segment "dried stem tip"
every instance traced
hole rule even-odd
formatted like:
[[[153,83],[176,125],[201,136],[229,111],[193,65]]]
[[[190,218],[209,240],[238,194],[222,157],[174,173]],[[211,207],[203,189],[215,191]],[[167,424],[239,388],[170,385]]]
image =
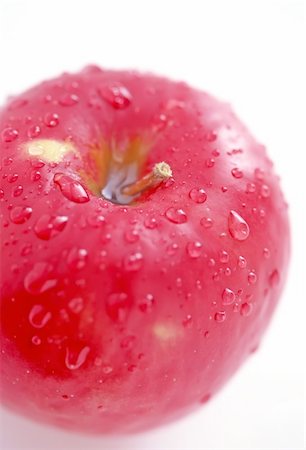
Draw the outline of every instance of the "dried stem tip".
[[[142,178],[134,183],[127,186],[122,189],[122,194],[130,196],[134,196],[141,193],[150,188],[155,187],[172,176],[172,171],[169,165],[165,162],[162,162],[155,164],[151,172],[147,174]]]
[[[160,162],[160,163],[155,164],[153,168],[153,172],[154,176],[156,179],[165,180],[171,177],[172,176],[172,172],[171,168],[168,163],[164,162]]]

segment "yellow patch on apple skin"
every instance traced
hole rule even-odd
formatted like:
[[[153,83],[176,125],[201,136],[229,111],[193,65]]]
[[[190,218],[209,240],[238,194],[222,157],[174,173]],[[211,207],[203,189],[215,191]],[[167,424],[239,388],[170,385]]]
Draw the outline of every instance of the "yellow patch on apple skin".
[[[167,322],[168,323],[158,322],[153,327],[153,334],[162,342],[169,342],[177,340],[182,334],[181,330],[178,327],[171,323]]]
[[[39,139],[30,141],[24,144],[26,150],[29,155],[37,157],[42,160],[49,163],[53,162],[58,163],[62,161],[65,155],[71,152],[76,153],[76,149],[74,145],[70,142],[50,139]]]

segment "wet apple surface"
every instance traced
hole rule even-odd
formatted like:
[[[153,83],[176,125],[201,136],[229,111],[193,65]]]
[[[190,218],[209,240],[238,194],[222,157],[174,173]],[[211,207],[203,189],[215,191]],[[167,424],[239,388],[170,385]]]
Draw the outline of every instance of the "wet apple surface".
[[[79,431],[103,433],[120,433],[136,431],[159,425],[191,411],[212,397],[259,344],[277,303],[285,280],[289,254],[289,231],[287,207],[271,162],[263,146],[256,141],[227,105],[185,84],[150,75],[129,71],[108,71],[91,65],[78,74],[64,74],[56,79],[45,82],[10,100],[0,113],[1,183],[1,399],[4,404],[27,417]]]

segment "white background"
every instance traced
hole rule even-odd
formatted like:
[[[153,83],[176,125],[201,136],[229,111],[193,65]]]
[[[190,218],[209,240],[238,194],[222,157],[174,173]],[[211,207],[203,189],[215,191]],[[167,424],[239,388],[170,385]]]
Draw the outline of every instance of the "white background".
[[[141,435],[124,438],[96,438],[71,434],[41,426],[2,410],[0,417],[0,450],[38,449],[43,450],[97,449],[138,450],[194,450],[198,449],[239,450],[292,450],[305,449],[304,430],[305,415],[304,406],[305,348],[302,344],[306,326],[305,289],[306,256],[305,185],[306,150],[305,143],[305,57],[306,27],[302,1],[247,1],[141,0],[34,1],[0,0],[0,100],[2,104],[8,94],[14,94],[45,78],[54,76],[65,70],[75,71],[88,63],[96,63],[105,67],[134,68],[152,71],[186,81],[229,101],[259,139],[266,144],[280,174],[285,192],[290,205],[293,241],[293,252],[288,283],[279,308],[262,347],[245,365],[234,378],[208,406],[175,424]]]

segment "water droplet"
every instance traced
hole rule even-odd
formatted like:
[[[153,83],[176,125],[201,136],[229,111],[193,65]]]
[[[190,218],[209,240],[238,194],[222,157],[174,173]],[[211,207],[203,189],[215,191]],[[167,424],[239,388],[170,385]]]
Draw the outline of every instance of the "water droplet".
[[[222,294],[222,304],[225,305],[230,305],[234,302],[236,297],[234,292],[230,289],[229,288],[225,288]]]
[[[255,272],[251,271],[250,273],[249,271],[248,278],[248,282],[251,284],[255,284],[257,280],[257,274],[256,276]]]
[[[263,255],[265,259],[269,259],[271,254],[269,249],[268,248],[264,248],[263,251]]]
[[[72,106],[76,105],[79,101],[79,97],[75,94],[71,93],[66,93],[62,95],[59,100],[60,105],[65,106]]]
[[[260,193],[263,198],[268,198],[270,195],[270,189],[268,185],[264,184],[261,186]]]
[[[224,251],[220,251],[219,255],[219,259],[221,263],[227,263],[229,260],[229,255],[226,251],[222,250]]]
[[[208,158],[205,163],[207,168],[212,168],[215,164],[215,159],[213,158]]]
[[[172,243],[170,244],[166,247],[166,251],[167,255],[172,256],[176,253],[179,247],[177,243]]]
[[[101,357],[96,357],[94,360],[94,364],[96,367],[100,367],[101,366],[103,361]]]
[[[13,111],[21,108],[28,104],[28,100],[24,98],[17,98],[12,100],[8,107],[9,110],[13,110]]]
[[[3,189],[0,189],[0,199],[4,198],[5,193],[4,193]]]
[[[207,403],[210,399],[211,398],[211,394],[207,394],[205,395],[200,399],[200,403],[203,404]]]
[[[37,295],[41,294],[52,288],[57,284],[58,280],[51,276],[53,268],[52,266],[44,262],[37,262],[33,267],[29,273],[25,276],[24,283],[25,288],[30,294]]]
[[[115,322],[121,323],[125,321],[127,317],[131,304],[131,299],[127,294],[123,292],[113,293],[109,295],[106,301],[106,311],[109,317]]]
[[[224,270],[225,277],[226,276],[230,276],[232,272],[230,268],[228,267],[227,266]]]
[[[69,267],[75,270],[80,270],[84,268],[86,264],[88,257],[88,253],[86,249],[73,247],[69,252],[67,258],[67,263]]]
[[[35,335],[36,336],[33,336],[31,340],[33,344],[37,346],[41,344],[41,339],[39,337]]]
[[[82,297],[77,297],[72,299],[71,299],[68,304],[69,309],[73,312],[73,313],[78,314],[83,310],[84,306],[84,301]]]
[[[264,170],[259,168],[256,168],[254,171],[254,175],[257,180],[262,181],[264,178]]]
[[[193,324],[193,320],[191,315],[189,313],[184,320],[183,319],[182,323],[185,329],[186,328],[191,328]]]
[[[189,197],[196,203],[200,204],[205,202],[207,199],[207,195],[204,189],[202,188],[193,188],[189,193]]]
[[[15,224],[22,224],[26,222],[31,217],[32,213],[32,209],[31,207],[23,206],[15,206],[10,212],[10,217],[11,221]]]
[[[41,178],[41,173],[39,171],[35,170],[33,172],[32,170],[31,177],[31,181],[35,181],[33,182],[40,180]]]
[[[134,253],[125,257],[123,263],[125,270],[130,271],[137,271],[142,267],[143,263],[143,257],[142,253],[138,252]]]
[[[173,177],[168,178],[165,182],[164,180],[164,187],[167,188],[171,187],[175,182]]]
[[[21,250],[21,256],[26,256],[30,254],[31,252],[32,254],[32,244],[28,243],[24,245]]]
[[[253,183],[247,183],[246,188],[246,193],[254,193],[256,190],[256,185]]]
[[[59,115],[55,113],[47,113],[44,118],[44,122],[46,126],[51,128],[56,127],[59,123]]]
[[[11,127],[7,127],[2,131],[1,136],[3,142],[8,143],[14,141],[18,136],[19,135],[18,130],[15,129]]]
[[[241,304],[240,309],[240,314],[245,317],[249,316],[252,313],[253,309],[253,304],[245,302],[246,303]]]
[[[83,289],[86,287],[86,279],[82,278],[78,278],[80,279],[76,279],[75,282],[76,287]]]
[[[147,229],[154,229],[156,228],[158,224],[156,219],[153,217],[149,217],[145,219],[144,224]]]
[[[34,159],[31,159],[31,166],[36,169],[42,168],[45,164],[42,160],[38,159],[34,158],[36,159],[32,158]]]
[[[84,346],[80,351],[76,351],[71,349],[67,347],[66,350],[65,363],[66,367],[70,370],[75,370],[80,368],[85,362],[87,358],[90,351],[90,347],[88,346]]]
[[[12,164],[13,162],[13,158],[9,157],[4,157],[3,160],[3,164],[4,166],[8,166]]]
[[[228,188],[225,186],[221,186],[221,191],[224,193],[228,191]]]
[[[47,337],[47,341],[49,344],[53,344],[58,346],[62,344],[65,341],[66,337],[67,336],[57,335],[59,334],[55,334]]]
[[[109,365],[104,365],[102,368],[102,372],[107,375],[108,374],[112,373],[113,371],[113,367]]]
[[[237,290],[236,297],[238,301],[242,301],[241,300],[243,293],[243,288],[242,290],[241,288]],[[251,296],[252,295],[248,294],[247,293],[246,298],[250,298]]]
[[[134,243],[138,241],[139,239],[139,234],[137,230],[133,229],[129,230],[127,230],[124,235],[126,242],[130,243]]]
[[[258,212],[260,217],[263,218],[266,216],[266,213],[264,209],[260,209]]]
[[[213,258],[209,258],[208,262],[208,266],[210,267],[214,267],[216,263],[215,259]]]
[[[242,241],[248,238],[250,230],[248,225],[244,219],[235,211],[231,210],[229,215],[228,218],[228,228],[232,237],[237,240]]]
[[[105,217],[102,215],[97,213],[97,214],[90,215],[87,219],[87,223],[94,228],[99,228],[103,225],[105,224]]]
[[[76,203],[84,203],[89,201],[89,197],[84,187],[76,180],[69,176],[65,175],[61,173],[56,173],[54,176],[54,183],[59,186],[62,193],[67,199]]]
[[[214,316],[214,320],[218,323],[221,323],[225,321],[226,317],[226,315],[225,311],[218,311],[220,312],[216,312]]]
[[[210,142],[214,142],[217,138],[217,133],[214,131],[208,131],[205,136],[207,141]]]
[[[23,186],[19,185],[14,188],[12,193],[14,197],[16,197],[20,196],[23,192]]]
[[[11,269],[12,273],[15,275],[17,275],[20,271],[20,267],[16,264],[12,264]]]
[[[121,348],[127,349],[131,349],[135,343],[136,337],[132,335],[128,335],[130,336],[127,336],[122,339],[120,344]]]
[[[51,312],[47,311],[44,306],[40,305],[41,304],[37,304],[32,307],[28,317],[30,323],[34,328],[38,328],[38,329],[42,328],[48,323],[52,316]]]
[[[151,311],[153,306],[155,302],[154,298],[152,294],[147,294],[139,303],[139,308],[141,311],[146,313]]]
[[[32,125],[28,130],[27,134],[29,138],[33,139],[39,136],[41,132],[41,130],[40,126],[36,125]]]
[[[237,179],[239,179],[243,177],[243,171],[241,169],[237,168],[233,168],[231,171],[233,177]]]
[[[171,207],[167,209],[165,213],[166,218],[171,222],[177,224],[182,224],[187,222],[187,216],[184,210],[183,209],[179,209],[172,207]]]
[[[169,120],[168,122],[168,117],[164,114],[158,114],[154,117],[153,122],[152,130],[154,133],[158,132],[157,133],[162,131],[167,127]]]
[[[247,266],[247,262],[245,258],[243,256],[239,256],[238,259],[238,266],[243,269]]]
[[[53,216],[46,214],[40,217],[37,221],[34,227],[34,231],[39,238],[44,240],[48,240],[55,237],[63,231],[67,224],[68,220],[68,216]]]
[[[187,252],[190,257],[195,259],[196,258],[200,257],[202,250],[202,243],[198,242],[200,241],[197,241],[193,242],[189,242],[186,247]]]
[[[104,234],[101,238],[102,243],[107,244],[111,241],[112,237],[113,236],[109,233],[105,233],[107,234]]]
[[[211,228],[213,224],[213,220],[211,218],[203,217],[200,221],[200,223],[203,227],[207,229]]]
[[[123,109],[127,108],[130,104],[132,99],[131,93],[129,92],[127,88],[119,84],[115,84],[111,86],[104,86],[99,88],[98,91],[101,97],[115,109]]]
[[[53,98],[52,95],[48,94],[46,96],[45,94],[44,100],[43,98],[45,104],[52,102]]]
[[[272,288],[278,285],[280,281],[280,275],[277,269],[276,269],[270,274],[269,279],[269,284],[271,288]]]
[[[183,281],[181,277],[178,277],[176,280],[176,284],[177,288],[178,288],[180,289],[183,285]]]
[[[13,173],[13,174],[8,175],[7,180],[9,183],[13,183],[13,182],[17,181],[18,177],[18,174],[17,173]]]

